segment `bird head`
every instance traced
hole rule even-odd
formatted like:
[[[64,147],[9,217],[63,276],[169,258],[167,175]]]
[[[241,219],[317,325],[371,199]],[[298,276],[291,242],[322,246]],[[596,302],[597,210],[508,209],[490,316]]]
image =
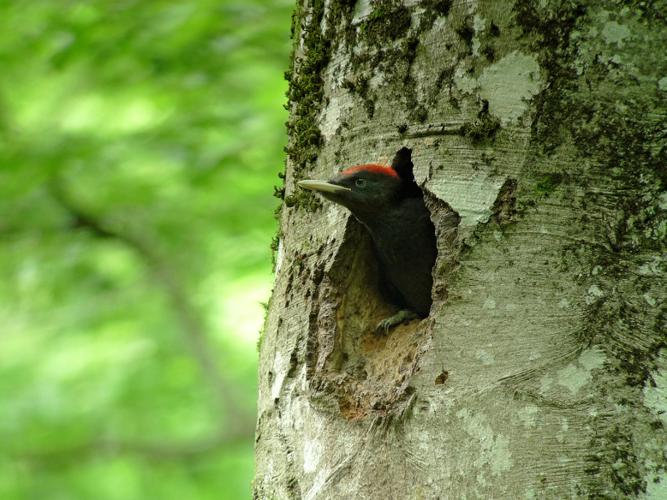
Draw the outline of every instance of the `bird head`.
[[[313,180],[304,180],[297,183],[301,188],[316,191],[329,200],[346,207],[356,215],[379,211],[393,203],[401,193],[402,181],[396,171],[391,167],[374,164],[365,164],[346,169],[327,181]]]

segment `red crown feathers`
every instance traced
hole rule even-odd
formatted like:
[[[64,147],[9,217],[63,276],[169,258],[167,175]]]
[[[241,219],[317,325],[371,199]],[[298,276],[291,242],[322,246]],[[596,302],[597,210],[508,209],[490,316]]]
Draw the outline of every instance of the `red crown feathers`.
[[[398,174],[392,167],[378,164],[364,164],[347,168],[342,171],[341,174],[346,175],[352,175],[358,172],[364,171],[369,172],[392,176],[398,178],[399,176]]]

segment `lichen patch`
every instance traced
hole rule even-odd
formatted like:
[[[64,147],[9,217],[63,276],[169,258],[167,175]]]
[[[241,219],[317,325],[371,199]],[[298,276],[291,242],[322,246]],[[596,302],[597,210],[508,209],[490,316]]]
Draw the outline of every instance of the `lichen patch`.
[[[661,349],[660,354],[656,362],[656,369],[652,375],[653,384],[646,384],[643,390],[643,404],[658,416],[665,426],[667,426],[667,349]]]
[[[478,224],[487,222],[493,213],[493,207],[499,193],[505,181],[503,177],[491,176],[482,171],[476,172],[472,171],[466,174],[456,174],[441,182],[435,182],[429,183],[429,188],[439,199],[447,202],[461,217],[461,226],[466,236],[471,233]]]
[[[600,350],[594,348],[582,352],[578,359],[560,370],[556,374],[558,384],[568,390],[575,396],[580,390],[580,389],[592,381],[592,371],[602,367],[606,359],[605,354]]]
[[[457,412],[456,416],[462,420],[464,429],[470,437],[479,443],[480,450],[475,459],[475,469],[478,471],[482,470],[485,465],[490,467],[492,476],[498,476],[512,467],[512,456],[509,445],[509,440],[507,436],[495,432],[489,422],[486,416],[479,414],[475,414],[465,408]],[[477,480],[481,484],[486,484],[486,476],[479,474]]]
[[[530,99],[540,91],[542,84],[540,73],[540,67],[536,59],[532,56],[515,51],[484,69],[479,79],[480,88],[479,92],[481,97],[489,102],[489,112],[500,119],[502,124],[505,125],[515,121],[525,113],[528,108]]]

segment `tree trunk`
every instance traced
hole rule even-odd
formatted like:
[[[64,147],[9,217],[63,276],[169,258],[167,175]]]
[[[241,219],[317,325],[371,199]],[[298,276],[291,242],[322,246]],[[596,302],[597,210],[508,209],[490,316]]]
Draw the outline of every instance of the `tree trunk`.
[[[667,351],[666,347],[667,132],[667,35],[664,4],[583,0],[500,2],[301,0],[294,17],[294,59],[290,74],[290,109],[288,158],[276,264],[276,281],[261,342],[255,492],[257,498],[362,498],[366,499],[632,497],[666,498]],[[398,326],[386,338],[373,335],[373,325],[391,310],[374,288],[376,271],[365,232],[346,210],[294,187],[303,178],[327,179],[344,166],[389,160],[402,145],[411,148],[417,181],[423,190],[437,230],[439,256],[434,270],[433,305],[429,318]]]

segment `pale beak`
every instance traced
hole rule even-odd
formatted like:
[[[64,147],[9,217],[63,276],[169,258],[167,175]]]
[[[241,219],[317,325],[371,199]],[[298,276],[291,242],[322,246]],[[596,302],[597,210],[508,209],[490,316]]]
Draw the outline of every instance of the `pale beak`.
[[[346,187],[330,183],[325,181],[313,180],[304,180],[297,183],[299,187],[310,190],[326,193],[335,193],[348,192],[352,190]]]

